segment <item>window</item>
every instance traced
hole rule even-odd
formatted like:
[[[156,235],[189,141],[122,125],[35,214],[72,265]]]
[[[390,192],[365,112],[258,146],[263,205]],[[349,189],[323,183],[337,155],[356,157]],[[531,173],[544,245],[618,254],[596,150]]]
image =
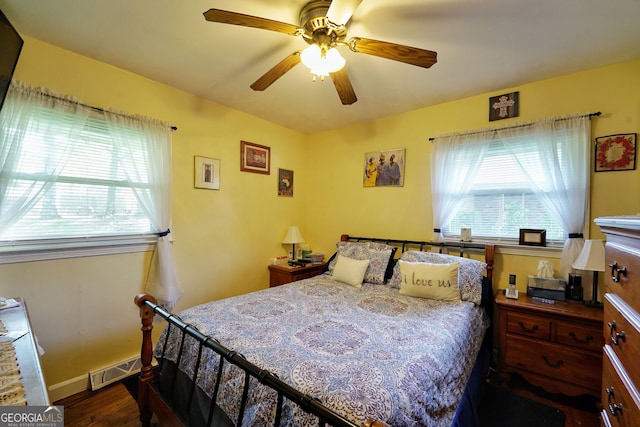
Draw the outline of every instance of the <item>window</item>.
[[[147,119],[129,117],[96,109],[20,85],[12,84],[0,116],[1,129],[0,144],[0,254],[23,251],[64,250],[101,246],[147,245],[157,241],[159,233],[168,228],[162,213],[170,192],[170,169],[163,171],[163,166],[170,162],[170,131],[168,127]]]
[[[184,292],[177,277],[169,240],[171,217],[171,131],[166,123],[142,117],[132,117],[109,111],[98,110],[75,101],[12,81],[0,118],[0,263],[129,252],[147,248],[150,242],[154,243],[145,290],[156,297],[160,305],[171,310]]]
[[[522,172],[515,159],[500,141],[495,140],[490,143],[476,175],[473,177],[471,186],[464,196],[462,205],[448,226],[443,229],[445,237],[459,237],[461,227],[470,227],[474,237],[504,240],[518,240],[520,228],[545,229],[547,241],[564,242],[567,232],[551,215],[532,190],[526,175]]]
[[[49,124],[45,126],[29,126],[22,138],[20,158],[9,181],[0,215],[5,216],[11,207],[20,204],[19,200],[27,196],[31,201],[17,220],[0,231],[0,238],[4,241],[16,241],[38,239],[51,239],[140,234],[158,232],[153,227],[148,216],[138,203],[133,187],[148,191],[149,185],[148,172],[144,170],[139,182],[128,182],[123,163],[120,159],[117,146],[110,137],[104,119],[90,117],[77,135],[69,137],[65,122],[52,126],[48,123],[51,119],[44,111],[33,116],[34,121]],[[135,158],[141,159],[144,154],[144,136],[134,130],[129,130],[126,137],[137,142],[132,144]],[[52,172],[50,166],[51,162],[58,163]],[[65,157],[64,161],[57,162],[60,157]]]
[[[520,228],[546,229],[546,238],[549,242],[563,243],[569,237],[581,239],[588,215],[590,116],[574,116],[558,119],[548,119],[525,125],[436,138],[432,152],[432,191],[436,240],[446,237],[459,239],[461,227],[471,227],[473,237],[502,241],[518,241]]]

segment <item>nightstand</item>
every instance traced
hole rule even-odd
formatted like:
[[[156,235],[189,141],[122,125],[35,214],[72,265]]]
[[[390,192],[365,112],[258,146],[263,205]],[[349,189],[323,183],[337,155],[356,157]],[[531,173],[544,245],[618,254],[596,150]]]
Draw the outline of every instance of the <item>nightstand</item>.
[[[521,293],[518,300],[506,298],[503,293],[499,293],[495,300],[499,314],[499,373],[502,381],[508,380],[511,373],[518,373],[531,384],[542,387],[549,392],[574,396],[586,393],[600,399],[602,369],[603,325],[603,308],[588,307],[577,301],[555,301],[554,305],[535,301],[530,297]]]
[[[287,264],[281,265],[269,265],[270,275],[270,287],[273,287],[299,280],[312,277],[324,273],[327,263],[322,263],[320,264],[308,264],[307,266],[301,267],[296,266],[292,267]]]

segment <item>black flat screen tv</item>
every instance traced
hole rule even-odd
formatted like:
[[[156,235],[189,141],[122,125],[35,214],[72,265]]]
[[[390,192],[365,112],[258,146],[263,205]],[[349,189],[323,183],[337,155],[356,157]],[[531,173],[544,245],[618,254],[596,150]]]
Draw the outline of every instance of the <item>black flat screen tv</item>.
[[[23,44],[23,40],[1,10],[0,11],[0,110],[1,110],[14,73]]]

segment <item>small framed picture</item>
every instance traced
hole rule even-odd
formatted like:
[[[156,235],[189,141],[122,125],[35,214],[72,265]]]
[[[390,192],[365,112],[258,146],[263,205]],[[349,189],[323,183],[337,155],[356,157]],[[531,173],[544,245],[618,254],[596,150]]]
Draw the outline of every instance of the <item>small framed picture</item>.
[[[595,172],[610,171],[636,170],[636,133],[630,134],[621,134],[605,136],[596,138],[595,149]]]
[[[294,173],[292,170],[288,170],[279,168],[278,171],[278,196],[293,197],[294,185]]]
[[[519,113],[519,92],[511,92],[513,93],[504,94],[492,97],[489,98],[489,121],[493,121],[510,118],[518,117]]]
[[[241,163],[240,167],[241,171],[265,174],[270,174],[270,147],[265,146],[243,141],[241,141]]]
[[[194,188],[204,189],[219,190],[220,188],[220,159],[208,158],[200,156],[194,156]]]
[[[519,229],[519,245],[540,246],[546,246],[546,230],[542,229]]]

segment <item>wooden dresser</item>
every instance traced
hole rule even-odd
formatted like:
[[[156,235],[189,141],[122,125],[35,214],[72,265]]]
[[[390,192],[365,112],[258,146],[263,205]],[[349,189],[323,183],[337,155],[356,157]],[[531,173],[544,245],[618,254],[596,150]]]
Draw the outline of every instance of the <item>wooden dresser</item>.
[[[602,414],[602,426],[640,426],[640,216],[633,217],[598,217],[595,221],[606,237],[604,283],[606,287],[604,299],[604,329],[605,344],[603,348],[603,372],[601,398],[603,406]]]
[[[603,312],[602,308],[588,307],[577,301],[556,301],[553,305],[535,301],[522,292],[518,299],[508,299],[500,292],[495,299],[499,314],[499,372],[501,381],[508,382],[512,373],[518,373],[531,384],[542,387],[549,392],[575,396],[588,393],[600,400],[603,335],[602,334]]]

